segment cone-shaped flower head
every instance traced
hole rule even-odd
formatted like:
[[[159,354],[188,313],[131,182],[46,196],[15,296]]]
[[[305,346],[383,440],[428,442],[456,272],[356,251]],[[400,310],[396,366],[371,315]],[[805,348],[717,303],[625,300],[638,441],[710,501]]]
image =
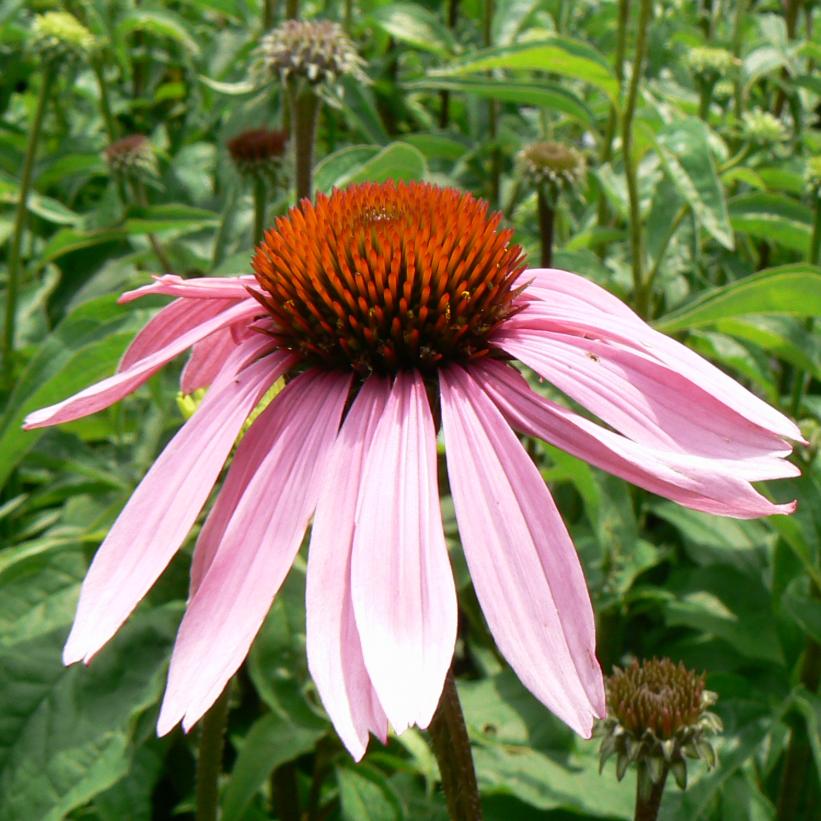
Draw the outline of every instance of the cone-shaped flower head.
[[[535,188],[546,185],[557,191],[561,188],[572,188],[580,184],[584,178],[586,171],[584,155],[574,147],[551,141],[540,141],[528,145],[521,149],[517,156],[520,173]]]
[[[353,756],[362,757],[371,731],[384,740],[389,723],[397,733],[411,725],[428,726],[439,700],[456,643],[456,596],[438,495],[437,439],[441,428],[460,539],[480,605],[500,651],[528,688],[571,727],[587,737],[605,707],[604,683],[595,654],[594,618],[581,566],[550,492],[514,431],[540,437],[593,464],[697,510],[742,517],[791,512],[793,504],[775,504],[754,490],[751,481],[796,475],[785,438],[801,439],[795,425],[693,352],[649,327],[620,301],[581,276],[553,269],[524,269],[521,251],[485,204],[466,193],[419,183],[364,184],[302,202],[267,232],[253,259],[254,276],[189,279],[167,276],[122,297],[125,302],[150,293],[176,297],[138,334],[115,375],[27,418],[29,429],[68,421],[106,407],[137,388],[173,357],[192,348],[180,385],[186,395],[208,385],[204,399],[157,460],[116,521],[88,570],[64,661],[89,660],[112,637],[187,538],[232,451],[231,467],[197,538],[192,565],[191,592],[174,651],[158,729],[163,734],[181,720],[187,728],[207,710],[243,661],[312,521],[306,583],[308,666],[334,725]],[[599,425],[533,390],[519,369],[530,368],[602,419]],[[285,374],[291,375],[282,391],[270,391]]]
[[[763,146],[780,144],[788,139],[787,129],[782,122],[770,113],[757,109],[743,113],[742,119],[742,131],[745,138],[755,144]]]
[[[608,717],[597,727],[597,734],[603,736],[600,753],[600,768],[612,754],[617,756],[617,776],[620,781],[630,764],[640,765],[640,777],[647,777],[650,783],[659,781],[667,769],[672,771],[680,787],[685,788],[687,775],[685,757],[702,758],[710,769],[717,758],[707,737],[722,730],[721,720],[706,709],[716,702],[716,695],[705,689],[704,676],[687,669],[681,662],[677,665],[668,659],[653,659],[640,663],[636,660],[624,670],[618,668],[606,681]]]
[[[282,172],[288,138],[287,131],[256,128],[242,132],[227,141],[227,148],[236,168],[242,176],[252,180],[263,180],[272,185],[277,185]]]
[[[330,87],[335,86],[343,75],[349,75],[365,81],[363,70],[364,61],[358,54],[353,43],[338,23],[323,20],[287,20],[265,35],[261,43],[260,56],[269,73],[277,77],[283,82],[291,80],[301,80],[313,86],[324,85]]]
[[[103,154],[105,160],[112,174],[127,177],[155,176],[158,172],[156,158],[152,144],[147,136],[140,134],[132,134],[116,141],[105,148]]]
[[[70,13],[63,11],[50,11],[36,16],[32,24],[31,37],[31,46],[34,51],[45,62],[57,64],[76,62],[88,57],[95,45],[95,39],[91,32]]]
[[[740,65],[740,61],[729,51],[723,48],[705,47],[695,47],[688,51],[685,58],[688,66],[694,75],[709,82],[714,82],[719,79],[725,78]]]

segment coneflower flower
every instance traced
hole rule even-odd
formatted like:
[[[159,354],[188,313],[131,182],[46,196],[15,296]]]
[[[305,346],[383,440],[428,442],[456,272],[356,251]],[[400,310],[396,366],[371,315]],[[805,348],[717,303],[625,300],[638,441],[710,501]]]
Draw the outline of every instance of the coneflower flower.
[[[273,184],[277,183],[282,169],[288,138],[288,132],[284,130],[274,130],[261,127],[244,131],[229,139],[226,144],[231,158],[238,172],[244,177],[253,181],[260,180]]]
[[[794,424],[692,351],[653,330],[617,299],[577,274],[525,267],[520,248],[484,203],[465,193],[421,183],[362,184],[299,204],[267,232],[253,259],[254,277],[180,279],[169,275],[122,297],[124,303],[150,293],[176,297],[136,337],[115,375],[27,418],[29,429],[78,419],[120,400],[178,354],[193,349],[181,379],[184,393],[210,385],[202,403],[158,458],[113,526],[88,571],[64,661],[90,660],[121,626],[179,549],[203,507],[246,419],[276,380],[288,373],[288,383],[246,431],[195,546],[190,597],[174,650],[158,730],[165,734],[181,720],[186,729],[205,713],[245,658],[313,518],[307,570],[307,639],[309,668],[337,731],[355,758],[364,754],[370,730],[384,740],[389,722],[396,732],[430,723],[452,658],[457,628],[456,594],[440,515],[435,444],[440,421],[461,541],[478,598],[499,648],[526,686],[574,730],[586,737],[605,708],[604,685],[595,652],[594,618],[580,562],[550,493],[513,430],[539,437],[630,481],[697,510],[745,518],[793,511],[794,504],[774,504],[756,491],[750,482],[798,474],[785,458],[801,435]],[[519,367],[529,367],[604,420],[607,428],[545,398],[527,383]]]
[[[140,134],[132,134],[113,142],[104,149],[103,156],[112,174],[125,178],[141,178],[145,176],[158,176],[157,162],[152,143],[147,136]]]

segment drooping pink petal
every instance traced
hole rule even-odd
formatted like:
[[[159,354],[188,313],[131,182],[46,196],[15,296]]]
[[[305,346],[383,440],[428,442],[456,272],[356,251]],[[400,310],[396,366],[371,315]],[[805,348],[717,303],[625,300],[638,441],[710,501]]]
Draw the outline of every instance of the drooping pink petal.
[[[215,555],[190,601],[180,628],[171,661],[168,684],[158,723],[159,735],[165,734],[182,719],[185,730],[198,720],[220,694],[225,685],[243,661],[298,550],[317,497],[321,473],[337,433],[341,414],[350,387],[350,377],[341,373],[309,371],[294,379],[256,420],[238,447],[230,473],[247,474],[247,462],[255,463],[255,472],[249,477]]]
[[[780,505],[774,504],[757,492],[749,483],[738,477],[733,460],[724,461],[659,450],[639,444],[600,426],[533,392],[519,373],[512,368],[499,362],[484,362],[471,369],[473,377],[493,400],[511,425],[522,432],[538,437],[598,467],[648,490],[699,511],[739,518],[747,518],[793,512],[795,503]]]
[[[365,460],[357,508],[351,569],[353,607],[367,671],[385,713],[397,734],[413,724],[426,728],[436,708],[455,647],[457,615],[455,589],[442,527],[438,493],[434,426],[423,381],[419,373],[398,373]]]
[[[217,330],[238,321],[250,318],[259,311],[250,300],[246,300],[184,332],[163,348],[137,361],[131,368],[99,382],[56,404],[33,412],[25,420],[24,429],[32,429],[71,421],[96,412],[114,403],[135,390],[171,359]]]
[[[148,295],[162,295],[200,299],[246,299],[249,295],[246,287],[255,285],[256,280],[252,275],[233,277],[205,277],[185,279],[176,275],[168,274],[156,277],[154,282],[122,294],[118,301],[123,304]]]
[[[249,366],[268,342],[261,338],[252,340],[233,356],[197,411],[168,444],[130,498],[97,553],[84,581],[73,627],[64,650],[64,663],[90,659],[112,636],[150,588],[181,545],[210,493],[244,421],[261,396],[281,373],[281,364],[290,360],[289,354],[276,353]]]
[[[666,450],[734,461],[742,479],[755,480],[792,475],[793,468],[782,458],[792,450],[781,437],[754,424],[675,371],[653,360],[648,356],[619,344],[553,332],[518,329],[499,333],[497,344],[541,375],[620,432],[639,443]]]
[[[801,442],[804,438],[794,423],[692,350],[652,328],[615,297],[594,283],[569,272],[547,269],[526,270],[520,277],[520,283],[530,283],[519,299],[524,309],[505,324],[507,330],[525,328],[575,334],[599,340],[617,342],[644,354],[702,388],[720,402],[752,423],[771,433]]]
[[[185,394],[190,394],[198,389],[206,387],[211,384],[227,359],[238,344],[235,325],[218,331],[197,343],[192,348],[191,354],[182,371],[180,382],[180,390]]]
[[[314,517],[308,560],[306,595],[308,665],[320,696],[339,736],[354,758],[359,761],[366,751],[369,730],[385,741],[387,731],[387,720],[373,688],[365,666],[351,598],[351,553],[354,535],[354,518],[365,458],[371,450],[375,432],[390,393],[390,384],[387,380],[372,376],[365,382],[347,416],[325,470],[325,477]]]
[[[590,737],[594,718],[605,715],[604,681],[595,654],[594,617],[582,569],[566,529],[541,476],[496,407],[464,369],[454,366],[440,370],[442,413],[449,476],[461,539],[476,593],[496,643],[523,683],[565,722],[584,737]]]
[[[180,298],[161,309],[139,332],[121,359],[117,370],[121,372],[129,369],[141,360],[172,343],[176,338],[205,321],[216,316],[237,304],[237,300],[196,300]]]

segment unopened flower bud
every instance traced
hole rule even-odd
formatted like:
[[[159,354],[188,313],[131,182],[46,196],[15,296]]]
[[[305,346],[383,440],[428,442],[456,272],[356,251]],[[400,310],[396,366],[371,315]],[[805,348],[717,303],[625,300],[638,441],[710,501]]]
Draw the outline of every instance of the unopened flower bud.
[[[70,13],[63,11],[50,11],[35,17],[32,25],[31,46],[34,52],[46,63],[52,64],[77,62],[87,57],[95,46],[95,39],[91,32]]]
[[[760,145],[774,145],[786,141],[788,136],[785,126],[771,113],[760,110],[744,112],[742,119],[742,128],[743,134],[750,142]]]
[[[693,74],[708,81],[713,81],[725,77],[740,65],[740,60],[727,50],[722,48],[696,47],[689,50],[686,55],[686,62]]]
[[[620,781],[631,763],[639,767],[639,776],[648,782],[641,787],[646,792],[670,771],[681,789],[687,785],[686,758],[701,758],[711,769],[716,763],[715,753],[707,737],[722,730],[720,718],[706,709],[716,702],[716,695],[704,689],[705,677],[667,659],[635,662],[623,670],[618,668],[606,681],[608,715],[597,727],[597,735],[602,737],[600,752],[600,770],[612,754],[617,756],[616,774]]]
[[[522,177],[533,186],[537,188],[546,184],[554,188],[557,193],[560,188],[570,188],[582,182],[586,172],[586,164],[583,154],[573,147],[558,142],[543,141],[530,144],[521,149],[516,158]]]
[[[157,176],[158,171],[152,143],[145,135],[135,134],[123,138],[107,146],[103,151],[104,158],[112,174],[127,177]]]
[[[228,151],[239,173],[248,179],[265,181],[272,185],[278,184],[282,170],[288,138],[287,131],[257,128],[242,132],[226,142]]]

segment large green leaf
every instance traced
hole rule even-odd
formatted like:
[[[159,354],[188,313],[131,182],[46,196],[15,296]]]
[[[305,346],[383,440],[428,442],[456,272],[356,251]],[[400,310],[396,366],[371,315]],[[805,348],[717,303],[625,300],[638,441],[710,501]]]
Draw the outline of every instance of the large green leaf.
[[[421,49],[435,53],[441,56],[447,56],[455,51],[456,45],[451,33],[433,13],[418,4],[399,2],[380,7],[374,10],[370,16],[375,24],[397,40]]]
[[[768,269],[725,286],[706,291],[695,300],[656,321],[656,326],[662,331],[671,332],[710,325],[727,318],[755,314],[778,314],[805,317],[821,316],[821,268],[804,264],[794,264]]]
[[[555,84],[514,82],[500,78],[432,78],[408,84],[406,88],[411,91],[419,89],[442,90],[471,94],[484,98],[493,99],[525,106],[542,107],[550,110],[562,112],[586,127],[594,127],[594,115],[588,106],[575,94]]]
[[[365,764],[354,769],[350,767],[338,767],[336,771],[343,821],[360,821],[364,819],[371,821],[400,821],[405,817],[399,800],[392,790],[385,777],[380,771]]]
[[[117,27],[117,33],[120,38],[138,31],[145,32],[160,37],[167,37],[176,42],[192,55],[200,54],[200,48],[195,37],[189,31],[185,19],[170,11],[164,10],[140,8],[132,8],[120,17]]]
[[[812,217],[810,209],[801,203],[786,196],[773,193],[755,192],[737,196],[729,202],[729,211],[731,223],[736,231],[746,233],[758,239],[776,243],[806,255],[808,249],[812,226]]]
[[[663,129],[657,137],[657,148],[666,172],[679,194],[686,201],[701,224],[717,241],[730,250],[734,248],[734,238],[727,211],[723,188],[719,180],[710,149],[707,126],[697,118],[687,118],[682,120],[677,120]]]
[[[43,430],[22,431],[22,423],[28,412],[61,400],[97,380],[112,374],[122,354],[135,332],[146,319],[146,311],[118,306],[114,296],[97,299],[81,305],[65,319],[51,335],[45,339],[20,377],[0,420],[0,487],[4,484],[12,470],[43,434]]]
[[[445,68],[440,68],[430,72],[431,76],[445,76],[473,74],[494,69],[504,69],[517,71],[528,70],[542,71],[585,82],[598,88],[615,101],[618,95],[618,83],[608,63],[602,55],[592,47],[580,41],[565,37],[556,36],[548,40],[522,43],[479,51],[466,58],[453,62]]]
[[[329,192],[333,187],[342,188],[353,183],[368,182],[383,182],[389,180],[417,180],[423,178],[426,172],[426,165],[424,157],[418,149],[406,143],[396,142],[382,148],[371,146],[350,146],[326,158],[317,166],[315,174],[315,185],[318,190]]]

